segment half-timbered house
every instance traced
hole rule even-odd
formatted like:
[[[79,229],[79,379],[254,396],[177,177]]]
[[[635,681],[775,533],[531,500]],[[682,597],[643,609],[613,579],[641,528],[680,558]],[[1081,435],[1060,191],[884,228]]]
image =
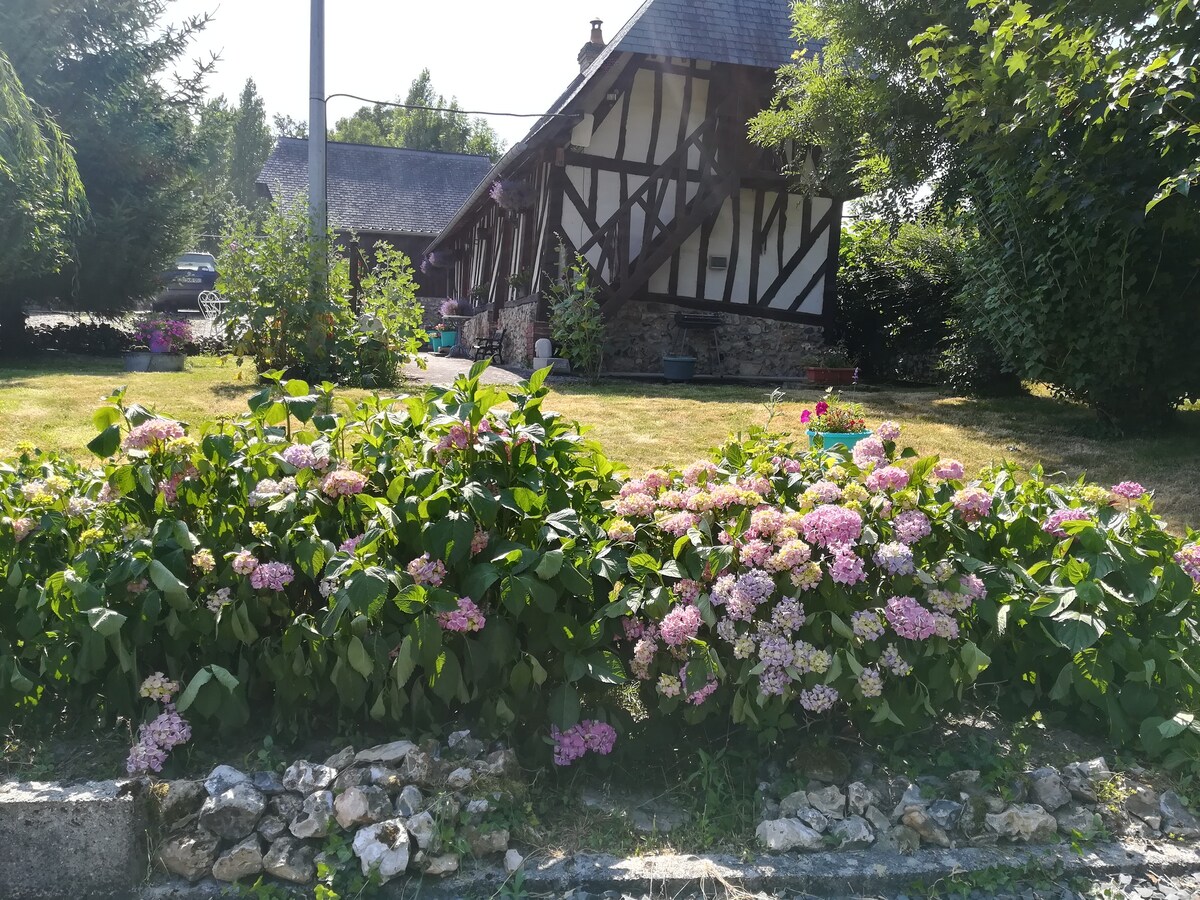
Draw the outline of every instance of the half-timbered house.
[[[791,192],[781,156],[747,141],[747,120],[770,103],[776,70],[799,49],[791,35],[790,0],[648,0],[608,44],[597,21],[579,57],[581,73],[523,141],[508,152],[431,245],[450,266],[450,291],[487,308],[471,328],[504,330],[508,359],[529,356],[533,339],[546,335],[544,290],[572,253],[586,258],[599,285],[607,324],[606,369],[611,372],[657,372],[663,355],[689,349],[700,358],[701,371],[748,375],[795,375],[819,344],[832,306],[841,226],[841,202]],[[492,198],[499,181],[505,205]]]

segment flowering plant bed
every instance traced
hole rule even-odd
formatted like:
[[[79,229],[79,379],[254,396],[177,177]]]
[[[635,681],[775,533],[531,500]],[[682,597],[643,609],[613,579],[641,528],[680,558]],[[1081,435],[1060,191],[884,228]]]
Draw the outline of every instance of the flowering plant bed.
[[[812,410],[806,409],[802,412],[800,421],[810,432],[819,433],[848,434],[864,434],[870,432],[866,425],[865,413],[861,404],[841,401],[835,393],[827,399],[817,402]]]
[[[152,354],[166,354],[179,353],[192,339],[192,328],[188,322],[157,315],[148,315],[138,322],[134,330],[134,339],[137,343],[146,346]]]

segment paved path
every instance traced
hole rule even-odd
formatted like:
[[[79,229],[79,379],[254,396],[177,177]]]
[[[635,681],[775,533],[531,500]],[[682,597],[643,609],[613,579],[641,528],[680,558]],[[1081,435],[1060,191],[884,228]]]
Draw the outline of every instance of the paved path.
[[[474,363],[466,359],[455,359],[422,352],[421,357],[426,362],[426,369],[422,370],[415,364],[407,365],[402,372],[405,378],[421,384],[450,384],[457,376],[467,374]],[[526,378],[528,373],[518,369],[497,367],[494,363],[484,373],[481,380],[485,383],[494,384],[517,384]]]

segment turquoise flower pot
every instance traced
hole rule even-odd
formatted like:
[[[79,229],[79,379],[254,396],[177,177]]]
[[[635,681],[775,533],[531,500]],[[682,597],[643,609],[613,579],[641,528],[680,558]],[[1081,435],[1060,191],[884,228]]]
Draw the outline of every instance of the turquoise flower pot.
[[[853,450],[858,443],[874,434],[869,431],[858,433],[832,433],[816,432],[809,430],[807,434],[812,448],[818,448],[831,449],[838,445],[844,446],[848,452]]]

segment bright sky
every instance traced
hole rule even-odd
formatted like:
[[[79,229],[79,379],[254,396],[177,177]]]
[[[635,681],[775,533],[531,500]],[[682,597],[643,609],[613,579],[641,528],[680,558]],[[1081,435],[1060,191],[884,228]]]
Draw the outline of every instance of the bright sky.
[[[467,109],[542,113],[578,72],[576,54],[589,37],[591,18],[603,18],[606,38],[613,36],[641,4],[641,0],[522,0],[504,5],[476,0],[328,0],[327,5],[326,93],[346,92],[374,99],[393,100],[404,93],[423,68],[430,68],[435,88]],[[176,0],[169,9],[174,20],[209,11],[215,17],[188,55],[193,58],[215,52],[222,56],[216,74],[209,80],[211,94],[236,98],[247,78],[253,78],[266,102],[269,117],[281,112],[304,121],[308,116],[309,2],[305,0]],[[489,121],[509,146],[523,137],[533,120],[494,117]],[[338,99],[329,102],[329,125],[363,105],[354,100]]]

